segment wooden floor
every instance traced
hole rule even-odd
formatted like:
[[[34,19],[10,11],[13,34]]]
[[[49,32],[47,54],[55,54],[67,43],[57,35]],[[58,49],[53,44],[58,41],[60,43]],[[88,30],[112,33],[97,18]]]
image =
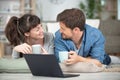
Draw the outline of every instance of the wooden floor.
[[[61,80],[115,80],[120,80],[120,73],[118,72],[102,72],[98,73],[80,73],[80,76],[78,77],[64,78]],[[30,73],[11,73],[13,74],[9,73],[0,73],[0,80],[60,80],[62,79],[61,78],[51,77],[36,76],[34,76]]]

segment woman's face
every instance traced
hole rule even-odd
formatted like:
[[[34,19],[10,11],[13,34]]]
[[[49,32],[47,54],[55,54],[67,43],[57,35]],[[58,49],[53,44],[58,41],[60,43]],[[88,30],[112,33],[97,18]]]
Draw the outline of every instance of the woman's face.
[[[35,40],[39,39],[43,39],[44,38],[43,29],[41,24],[39,24],[34,28],[29,31],[31,32],[26,33],[29,35],[27,36],[33,39],[37,39]]]

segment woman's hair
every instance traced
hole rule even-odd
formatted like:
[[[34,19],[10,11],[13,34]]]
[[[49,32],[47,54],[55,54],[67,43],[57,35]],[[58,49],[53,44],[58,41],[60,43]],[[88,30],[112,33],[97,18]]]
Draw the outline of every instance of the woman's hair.
[[[10,44],[15,46],[21,44],[19,43],[23,43],[26,42],[26,38],[24,34],[24,33],[28,32],[33,28],[37,26],[39,23],[40,25],[40,18],[38,16],[30,14],[27,14],[23,15],[23,16],[19,18],[15,16],[11,17],[6,26],[5,30],[5,34],[7,38],[10,43]]]
[[[85,21],[85,17],[84,13],[80,10],[75,8],[71,9],[67,9],[62,12],[59,14],[58,13],[57,20],[59,22],[63,22],[66,26],[67,27],[73,30],[75,27],[78,27],[81,31],[84,30]]]

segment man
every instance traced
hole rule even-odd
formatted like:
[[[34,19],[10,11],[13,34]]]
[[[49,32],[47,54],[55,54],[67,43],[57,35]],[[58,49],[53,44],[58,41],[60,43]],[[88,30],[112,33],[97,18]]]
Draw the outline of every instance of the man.
[[[99,67],[103,66],[101,65],[103,64],[107,65],[110,64],[111,60],[109,56],[105,53],[104,46],[105,41],[104,37],[101,32],[97,29],[92,27],[89,25],[85,24],[85,16],[83,12],[81,10],[77,9],[67,9],[57,15],[57,21],[59,22],[60,26],[60,30],[55,33],[55,54],[58,60],[59,60],[58,54],[59,56],[59,51],[68,51],[69,55],[69,59],[65,61],[65,64],[70,65],[77,64],[75,63],[82,62],[89,62],[94,64]]]

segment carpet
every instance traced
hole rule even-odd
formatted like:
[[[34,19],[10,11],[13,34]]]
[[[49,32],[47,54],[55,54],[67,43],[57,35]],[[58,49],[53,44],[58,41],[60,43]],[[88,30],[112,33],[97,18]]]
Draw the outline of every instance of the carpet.
[[[111,64],[107,66],[104,70],[104,72],[120,72],[120,64],[116,64],[118,63],[114,64]]]
[[[0,73],[5,73],[5,72],[9,73],[13,73],[11,72],[16,73],[29,73],[30,71],[26,62],[24,58],[14,59],[9,58],[11,59],[8,58],[1,58],[0,61]],[[105,70],[102,72],[120,72],[120,64],[116,64],[118,63],[114,64],[110,64],[109,66],[106,66]]]
[[[106,67],[104,71],[105,72],[120,72],[120,56],[118,56],[110,55],[111,59],[111,64],[107,66]],[[120,54],[119,53],[119,55],[120,55]]]

